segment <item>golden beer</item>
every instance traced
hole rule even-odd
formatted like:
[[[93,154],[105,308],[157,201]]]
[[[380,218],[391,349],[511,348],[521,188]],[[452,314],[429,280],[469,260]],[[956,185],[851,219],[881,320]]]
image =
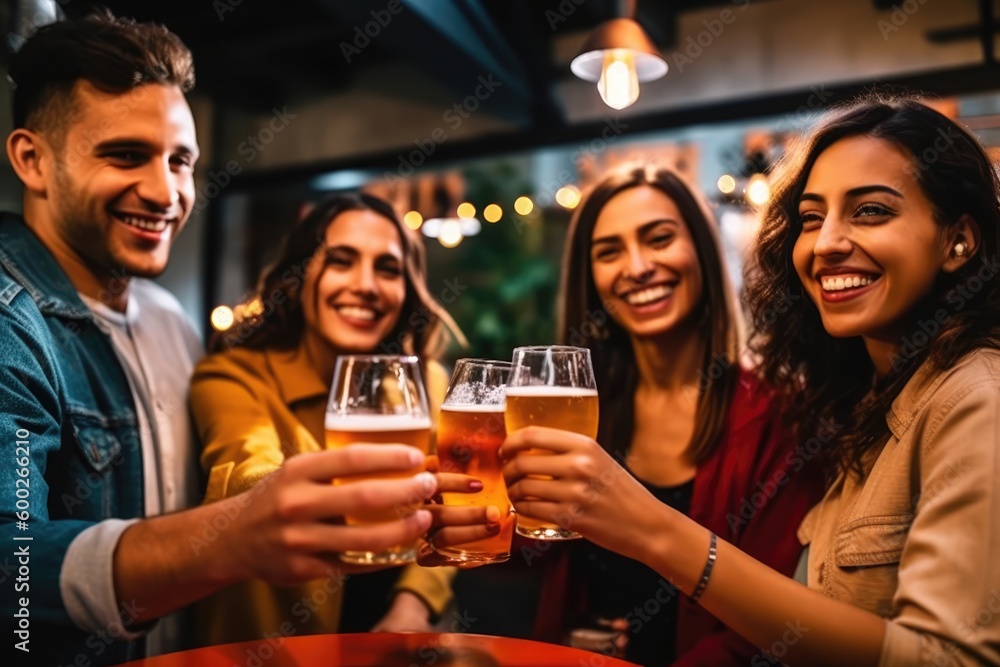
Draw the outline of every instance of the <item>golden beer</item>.
[[[541,426],[578,433],[593,438],[597,437],[599,413],[598,392],[594,389],[559,386],[535,386],[506,387],[505,425],[508,433],[533,425]],[[559,526],[520,515],[517,520],[519,531],[559,531]],[[523,455],[533,455],[537,450],[527,450]]]
[[[485,539],[436,550],[442,554],[462,561],[486,563],[506,561],[509,557],[515,521],[502,473],[499,450],[506,437],[503,405],[446,405],[441,408],[438,427],[437,450],[441,471],[470,475],[483,482],[483,489],[476,493],[443,493],[442,497],[444,505],[459,506],[497,506],[501,512],[501,531],[496,535]]]
[[[340,415],[328,413],[326,417],[326,445],[328,449],[347,447],[353,444],[403,444],[415,447],[428,454],[431,437],[431,425],[428,418],[405,415],[372,415],[358,414]],[[406,517],[421,505],[424,499],[416,496],[410,502],[391,508],[368,511],[345,516],[346,525],[359,526],[390,522]],[[334,479],[334,484],[341,485],[372,479],[401,479],[408,478],[422,471],[425,467],[419,466],[411,470],[397,473],[384,473],[352,476]],[[399,561],[412,561],[415,556],[416,544],[410,544],[387,550],[399,557]],[[345,552],[341,557],[348,562],[369,562],[373,558],[365,552]]]

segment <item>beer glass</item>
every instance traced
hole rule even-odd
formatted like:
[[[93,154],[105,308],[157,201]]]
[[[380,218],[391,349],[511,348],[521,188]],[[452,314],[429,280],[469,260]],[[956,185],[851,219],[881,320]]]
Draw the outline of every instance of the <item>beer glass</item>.
[[[348,447],[355,443],[400,443],[413,446],[428,454],[431,435],[431,424],[417,357],[382,355],[340,355],[337,360],[325,421],[327,448]],[[359,564],[393,564],[415,562],[417,547],[415,543],[391,548],[383,552],[346,551],[340,555],[342,561]],[[414,497],[411,502],[394,508],[359,512],[345,517],[347,525],[361,526],[389,522],[409,515],[422,504],[423,498]],[[336,479],[334,483],[340,485],[368,479],[404,479],[421,471],[422,466],[406,472],[364,475]]]
[[[506,437],[504,418],[504,390],[511,364],[509,362],[478,359],[460,359],[456,363],[451,382],[439,415],[437,438],[437,450],[441,472],[454,472],[474,476],[483,482],[483,489],[476,493],[442,493],[443,505],[462,506],[497,506],[502,514],[500,532],[493,537],[445,548],[434,547],[436,552],[446,557],[448,563],[498,563],[509,559],[515,519],[502,474],[499,450]]]
[[[598,427],[599,405],[589,349],[566,346],[529,346],[514,348],[512,367],[506,389],[505,421],[507,432],[512,433],[531,424],[579,433],[596,439]],[[538,520],[521,514],[518,518],[516,529],[519,535],[541,540],[577,539],[582,536],[566,527]],[[528,450],[519,455],[529,456],[538,453]]]

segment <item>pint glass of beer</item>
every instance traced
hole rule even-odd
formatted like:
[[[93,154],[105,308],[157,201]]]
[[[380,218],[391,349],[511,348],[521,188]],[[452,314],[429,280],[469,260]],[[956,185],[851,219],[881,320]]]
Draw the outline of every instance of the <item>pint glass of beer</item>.
[[[357,443],[373,443],[380,444],[399,443],[411,445],[428,454],[431,435],[431,424],[428,413],[426,396],[417,358],[412,356],[366,355],[341,355],[337,360],[325,422],[327,448],[347,447]],[[339,557],[345,562],[361,564],[393,564],[414,562],[416,557],[416,544],[406,544],[381,552],[344,552]],[[404,506],[358,513],[344,517],[347,525],[369,525],[393,521],[409,515],[424,501],[416,497]],[[338,478],[333,483],[340,485],[373,478],[386,479],[404,479],[421,471],[421,467],[407,472]]]
[[[460,359],[456,363],[451,382],[439,415],[437,438],[437,450],[441,472],[454,472],[474,476],[483,482],[483,489],[476,493],[442,493],[443,505],[462,506],[497,506],[502,513],[500,533],[485,539],[435,550],[451,563],[495,563],[509,560],[515,518],[501,470],[499,450],[506,437],[504,420],[505,386],[511,364],[509,362],[477,359]]]
[[[599,405],[589,349],[566,346],[531,346],[515,348],[512,367],[506,390],[505,425],[509,433],[531,425],[536,425],[570,431],[596,438],[598,427]],[[517,533],[523,536],[543,540],[577,539],[581,536],[567,527],[573,517],[566,517],[565,525],[556,525],[520,514],[517,523]],[[535,455],[529,450],[519,455]]]

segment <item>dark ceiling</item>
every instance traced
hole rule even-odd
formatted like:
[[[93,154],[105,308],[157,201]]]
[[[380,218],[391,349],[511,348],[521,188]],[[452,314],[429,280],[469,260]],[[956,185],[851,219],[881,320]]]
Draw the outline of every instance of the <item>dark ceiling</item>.
[[[482,142],[449,142],[433,155],[438,160],[596,136],[603,127],[598,121],[570,122],[571,110],[558,84],[572,78],[567,61],[587,33],[603,21],[631,10],[665,55],[684,46],[678,43],[679,17],[697,10],[721,11],[750,0],[408,0],[174,0],[160,2],[117,0],[8,0],[23,8],[39,2],[57,3],[68,16],[79,17],[99,6],[139,20],[161,22],[181,36],[194,53],[198,76],[198,93],[212,98],[215,126],[230,122],[229,110],[265,114],[284,104],[367,87],[401,97],[426,96],[432,107],[445,108],[470,93],[470,83],[488,72],[505,83],[502,92],[489,99],[489,114],[509,126],[482,138]],[[929,50],[940,44],[975,40],[981,44],[982,60],[971,66],[923,72],[907,71],[883,82],[949,94],[978,89],[999,78],[993,54],[998,0],[963,0],[964,7],[975,6],[979,21],[958,25],[934,25],[922,35]],[[698,104],[646,108],[645,114],[629,117],[631,132],[785,112],[800,106],[810,91],[760,89],[749,103],[723,98]],[[398,150],[300,168],[310,172],[360,164],[393,163]],[[805,32],[815,30],[807,5],[825,0],[794,0]],[[838,82],[830,87],[842,98],[870,83],[865,80]],[[898,0],[851,0],[868,4],[887,18]],[[299,167],[289,167],[288,178],[300,178]],[[434,82],[436,90],[424,91],[425,82]],[[591,96],[594,106],[603,109],[596,95]]]
[[[161,22],[181,36],[195,54],[200,90],[209,90],[215,99],[251,110],[272,108],[276,101],[348,88],[372,66],[402,59],[418,67],[453,92],[465,94],[468,83],[487,70],[509,85],[507,109],[494,109],[518,124],[536,129],[561,125],[563,114],[553,93],[553,82],[570,74],[564,64],[557,68],[553,64],[553,41],[559,36],[590,29],[623,9],[617,0],[383,0],[379,1],[295,0],[268,2],[249,0],[176,0],[161,3],[118,0],[90,1],[65,2],[62,11],[71,16],[80,16],[96,6],[106,6],[117,14]],[[636,3],[636,16],[663,51],[671,48],[676,38],[676,16],[693,9],[733,4],[731,0],[646,0]],[[366,28],[376,36],[370,39],[362,33]]]
[[[554,84],[570,75],[566,61],[556,62],[554,44],[568,35],[583,34],[603,21],[631,10],[663,52],[670,53],[677,40],[678,17],[690,11],[729,6],[740,0],[415,0],[171,0],[163,2],[127,0],[55,0],[67,15],[77,17],[101,5],[120,15],[161,22],[181,36],[195,54],[200,91],[207,91],[219,105],[261,112],[292,99],[339,92],[357,85],[371,68],[402,61],[424,73],[451,95],[467,95],[469,82],[488,71],[504,82],[507,93],[490,102],[492,112],[521,128],[536,131],[566,126],[565,114]],[[995,0],[978,0],[980,25],[953,27],[926,36],[929,42],[979,38],[984,43],[984,62],[991,63]],[[41,0],[8,0],[24,12]],[[881,11],[894,4],[893,0],[867,0]]]

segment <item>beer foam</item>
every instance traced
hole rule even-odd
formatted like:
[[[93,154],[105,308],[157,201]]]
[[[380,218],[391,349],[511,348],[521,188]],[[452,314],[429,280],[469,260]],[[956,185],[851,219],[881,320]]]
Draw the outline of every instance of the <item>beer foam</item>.
[[[342,415],[334,413],[326,413],[325,428],[329,430],[359,432],[379,432],[408,431],[431,428],[431,422],[429,417],[404,414],[379,415],[365,414],[354,414]]]
[[[494,414],[504,412],[505,407],[504,404],[475,405],[461,404],[445,404],[441,406],[441,411],[472,413],[489,413]]]
[[[487,405],[499,406],[502,411],[504,402],[504,385],[490,385],[480,382],[474,383],[464,383],[450,387],[447,399],[449,405],[464,405],[468,406]]]
[[[511,397],[583,397],[598,396],[597,390],[588,388],[544,385],[532,385],[530,386],[518,386],[506,388],[506,396]]]

